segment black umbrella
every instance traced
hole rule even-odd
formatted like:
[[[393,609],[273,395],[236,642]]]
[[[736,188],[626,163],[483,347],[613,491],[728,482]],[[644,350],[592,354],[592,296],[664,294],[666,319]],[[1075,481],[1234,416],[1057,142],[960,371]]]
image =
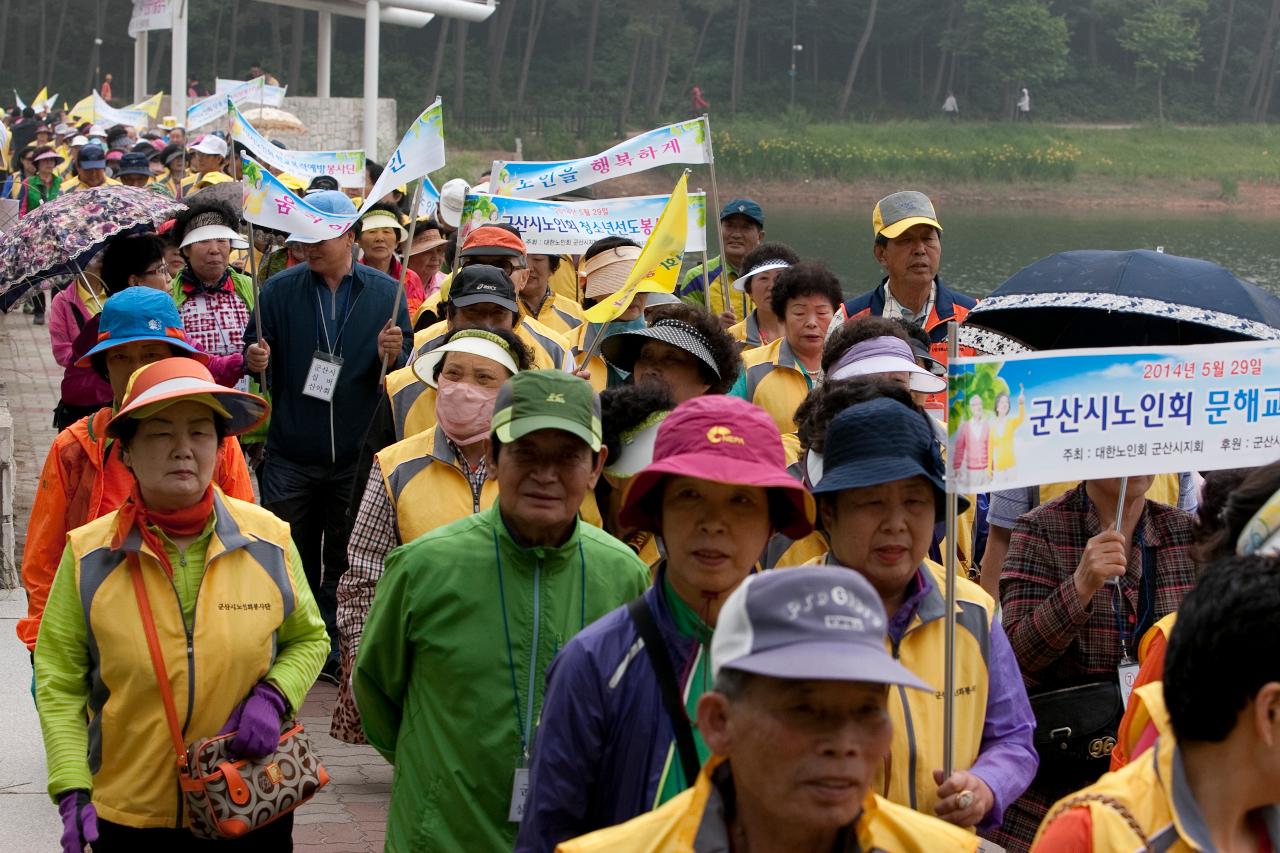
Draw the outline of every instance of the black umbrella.
[[[959,341],[986,353],[1113,346],[1168,346],[1280,338],[1280,299],[1208,261],[1143,250],[1121,251],[1081,250],[1055,254],[1035,262],[1016,273],[971,311],[961,329]]]

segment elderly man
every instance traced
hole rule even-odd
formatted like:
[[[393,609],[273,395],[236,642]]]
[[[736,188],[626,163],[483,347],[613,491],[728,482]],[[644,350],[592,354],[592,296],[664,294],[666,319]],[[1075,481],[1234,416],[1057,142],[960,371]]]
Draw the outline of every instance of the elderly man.
[[[578,519],[579,506],[601,473],[607,454],[601,442],[600,405],[587,382],[556,370],[519,372],[502,387],[495,402],[488,465],[498,481],[498,500],[491,508],[424,535],[389,555],[359,646],[352,684],[367,740],[396,766],[387,827],[387,850],[512,850],[523,809],[530,749],[536,737],[546,671],[557,651],[588,624],[643,592],[650,578],[646,567],[627,546]]]
[[[381,391],[377,381],[384,362],[396,369],[408,359],[410,327],[406,302],[395,280],[370,267],[353,263],[356,226],[336,238],[319,241],[301,234],[290,234],[287,241],[305,244],[306,262],[274,275],[260,292],[261,341],[252,317],[244,328],[248,371],[256,375],[267,369],[273,408],[266,444],[267,459],[258,473],[263,505],[289,523],[334,645],[324,676],[334,678],[337,672],[336,587],[344,568],[351,521],[347,511],[357,477],[362,483],[369,469],[357,471],[362,438],[378,404]],[[342,192],[327,191],[308,196],[308,203],[330,214],[355,214],[355,207]]]
[[[885,273],[879,287],[844,302],[831,326],[835,330],[846,320],[866,314],[899,318],[922,327],[931,340],[931,356],[945,366],[947,355],[946,325],[952,320],[962,323],[976,303],[973,298],[948,288],[938,276],[942,252],[941,241],[942,229],[931,201],[925,194],[914,191],[901,191],[882,198],[873,209],[873,254]]]
[[[79,149],[75,161],[75,176],[62,184],[62,194],[109,185],[120,185],[118,181],[106,175],[106,150],[98,144],[87,144]]]
[[[726,328],[745,319],[752,309],[750,296],[731,287],[742,271],[743,260],[764,240],[764,214],[759,204],[749,198],[731,200],[720,212],[720,234],[725,258],[717,256],[707,261],[710,272],[709,283],[706,271],[702,265],[695,266],[684,275],[676,294],[685,301],[705,306],[714,314],[720,317]],[[730,301],[726,306],[723,290],[729,285]],[[728,265],[727,281],[722,280],[726,260]],[[706,300],[706,292],[709,288],[711,301],[708,307]]]
[[[710,643],[714,687],[698,701],[696,726],[713,754],[691,788],[650,813],[558,846],[563,853],[630,850],[694,851],[767,850],[815,853],[882,850],[927,853],[977,850],[977,836],[879,797],[872,786],[888,755],[893,729],[888,709],[890,688],[932,689],[891,657],[884,644],[887,619],[878,595],[865,579],[847,570],[826,566],[752,574],[727,598]]]

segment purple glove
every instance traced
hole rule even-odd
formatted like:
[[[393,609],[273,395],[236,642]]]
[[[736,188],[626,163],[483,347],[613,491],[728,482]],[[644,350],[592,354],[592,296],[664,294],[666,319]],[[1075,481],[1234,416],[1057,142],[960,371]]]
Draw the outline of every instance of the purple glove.
[[[226,734],[235,731],[237,735],[232,739],[229,749],[232,754],[244,758],[258,758],[272,753],[278,746],[282,721],[286,708],[286,701],[278,689],[265,681],[257,684],[244,702],[236,708],[219,733]]]
[[[64,826],[60,841],[62,853],[83,853],[85,845],[95,843],[98,839],[97,813],[86,790],[74,789],[59,794],[58,807]]]

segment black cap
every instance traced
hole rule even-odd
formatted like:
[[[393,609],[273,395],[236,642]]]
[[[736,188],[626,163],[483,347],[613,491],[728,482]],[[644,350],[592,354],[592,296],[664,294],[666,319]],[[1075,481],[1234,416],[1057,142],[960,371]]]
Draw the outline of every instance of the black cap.
[[[167,167],[175,159],[179,156],[184,155],[185,151],[184,147],[178,144],[170,143],[160,152],[159,157],[162,163]]]
[[[336,191],[340,190],[340,186],[336,178],[330,175],[318,175],[311,180],[307,188],[307,192],[316,191]]]
[[[152,173],[149,166],[149,159],[145,154],[131,151],[123,155],[119,163],[119,167],[115,173],[117,177],[125,175],[141,175],[150,177]]]
[[[449,303],[456,307],[465,307],[480,303],[492,303],[516,313],[519,309],[516,299],[516,290],[512,279],[502,270],[491,265],[477,264],[462,268],[453,278],[449,292]]]

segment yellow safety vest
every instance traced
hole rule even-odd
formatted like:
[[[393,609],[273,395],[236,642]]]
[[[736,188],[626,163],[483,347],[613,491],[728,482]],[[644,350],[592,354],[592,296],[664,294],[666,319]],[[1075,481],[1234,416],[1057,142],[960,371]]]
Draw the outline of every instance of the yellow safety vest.
[[[497,499],[498,487],[496,480],[486,480],[478,495],[474,494],[468,479],[458,466],[457,456],[450,447],[442,431],[434,427],[383,449],[375,457],[389,498],[395,510],[400,543],[410,542],[429,531],[488,508]]]
[[[809,392],[811,385],[803,366],[795,357],[785,338],[780,338],[771,344],[744,352],[742,358],[747,400],[769,412],[781,433],[796,432],[794,413]]]

